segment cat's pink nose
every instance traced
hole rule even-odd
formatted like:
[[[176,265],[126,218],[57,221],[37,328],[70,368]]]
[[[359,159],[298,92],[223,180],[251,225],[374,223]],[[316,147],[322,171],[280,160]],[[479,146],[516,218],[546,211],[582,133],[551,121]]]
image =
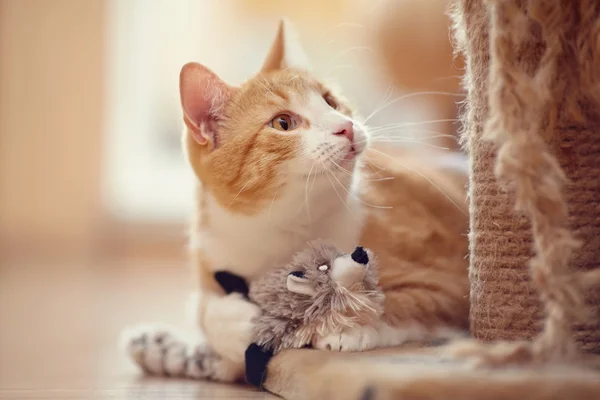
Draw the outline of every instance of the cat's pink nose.
[[[348,121],[346,122],[345,122],[340,126],[338,128],[334,134],[334,135],[339,136],[345,136],[352,144],[354,140],[354,136],[353,123],[352,121]]]

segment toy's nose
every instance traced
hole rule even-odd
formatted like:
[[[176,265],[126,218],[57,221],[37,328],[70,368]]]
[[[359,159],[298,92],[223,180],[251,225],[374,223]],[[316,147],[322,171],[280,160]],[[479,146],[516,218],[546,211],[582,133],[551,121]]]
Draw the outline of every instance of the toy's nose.
[[[368,264],[369,260],[368,254],[367,253],[362,246],[358,246],[351,255],[352,260],[359,264],[366,265]]]
[[[351,255],[346,254],[346,255],[339,257],[332,262],[332,269],[330,274],[331,278],[341,286],[349,289],[354,285],[362,281],[364,278],[367,271],[367,266],[369,258],[366,252],[362,247],[358,247]]]

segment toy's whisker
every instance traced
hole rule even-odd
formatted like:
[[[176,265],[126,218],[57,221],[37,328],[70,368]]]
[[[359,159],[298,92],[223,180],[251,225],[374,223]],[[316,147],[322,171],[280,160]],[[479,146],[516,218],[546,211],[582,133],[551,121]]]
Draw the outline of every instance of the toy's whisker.
[[[362,299],[357,296],[351,291],[343,287],[339,287],[338,289],[341,295],[348,299],[352,299],[354,302],[349,302],[348,306],[352,308],[355,311],[363,311],[361,310],[369,311],[373,313],[377,312],[372,306],[368,304]]]

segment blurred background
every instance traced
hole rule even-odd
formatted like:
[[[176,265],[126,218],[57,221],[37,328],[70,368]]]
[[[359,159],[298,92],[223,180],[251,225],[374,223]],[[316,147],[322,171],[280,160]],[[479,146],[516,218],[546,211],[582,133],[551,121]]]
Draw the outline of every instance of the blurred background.
[[[113,341],[112,332],[97,330],[98,324],[116,326],[140,318],[170,319],[186,293],[173,290],[171,295],[158,296],[166,282],[172,289],[191,285],[185,267],[185,226],[193,205],[194,182],[180,151],[179,136],[183,127],[178,94],[178,72],[185,62],[198,60],[235,85],[257,72],[275,33],[280,16],[293,20],[319,77],[339,84],[364,117],[373,114],[369,126],[407,123],[388,132],[396,145],[415,149],[430,145],[456,149],[456,139],[439,136],[456,134],[462,60],[453,58],[443,0],[0,0],[0,328],[0,383],[31,377],[30,362],[40,357],[35,347],[18,346],[24,333],[34,331],[46,337],[38,346],[65,343],[58,339],[57,315],[69,314],[78,321],[78,336]],[[25,360],[21,372],[5,372],[18,353]],[[128,306],[134,311],[115,317],[109,311]],[[68,370],[87,369],[84,361]],[[82,349],[92,342],[79,340]]]

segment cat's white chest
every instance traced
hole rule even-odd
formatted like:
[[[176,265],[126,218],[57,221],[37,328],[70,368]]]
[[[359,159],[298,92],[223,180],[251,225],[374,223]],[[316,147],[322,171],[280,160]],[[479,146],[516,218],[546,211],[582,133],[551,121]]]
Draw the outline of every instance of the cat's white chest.
[[[270,267],[279,266],[289,261],[289,255],[300,249],[303,243],[301,239],[291,235],[287,235],[267,229],[253,228],[239,224],[234,232],[219,232],[203,233],[200,239],[203,252],[208,258],[213,270],[227,270],[249,279],[256,277]]]
[[[322,239],[330,241],[345,251],[351,251],[358,243],[363,222],[358,215],[359,210],[352,214],[345,208],[336,208],[326,215],[310,223],[304,218],[297,218],[283,224],[276,220],[277,215],[237,216],[215,210],[211,214],[211,228],[196,232],[193,245],[202,250],[213,270],[226,270],[252,280],[268,269],[288,263],[293,255],[305,247],[307,242],[311,240]]]

